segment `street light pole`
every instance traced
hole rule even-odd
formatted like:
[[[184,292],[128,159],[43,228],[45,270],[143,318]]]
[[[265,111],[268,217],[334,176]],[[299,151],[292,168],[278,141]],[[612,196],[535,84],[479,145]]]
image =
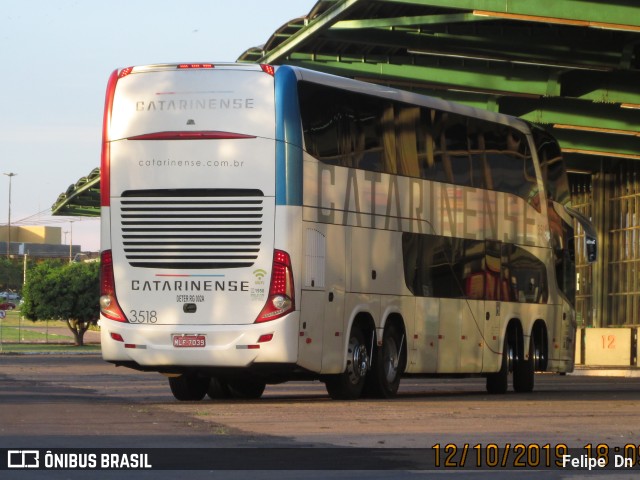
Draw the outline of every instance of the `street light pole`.
[[[74,221],[70,220],[70,233],[69,252],[69,261],[71,264],[72,260],[72,255],[73,235],[73,222]]]
[[[11,238],[11,194],[12,182],[12,178],[18,174],[10,172],[12,173],[5,173],[3,174],[9,177],[9,192],[8,215],[8,227],[7,248],[7,258],[10,258]]]

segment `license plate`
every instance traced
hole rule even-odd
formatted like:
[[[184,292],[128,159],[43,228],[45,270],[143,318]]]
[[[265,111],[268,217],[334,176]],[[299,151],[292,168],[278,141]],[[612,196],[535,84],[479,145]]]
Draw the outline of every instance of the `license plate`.
[[[173,346],[177,348],[201,348],[206,346],[206,335],[173,335]]]

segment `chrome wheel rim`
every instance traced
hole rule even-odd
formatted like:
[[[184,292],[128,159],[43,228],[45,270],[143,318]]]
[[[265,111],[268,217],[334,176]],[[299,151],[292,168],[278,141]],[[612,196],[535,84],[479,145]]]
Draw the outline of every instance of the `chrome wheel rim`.
[[[368,369],[369,357],[366,347],[355,338],[351,338],[349,345],[350,360],[348,361],[347,368],[347,373],[352,384],[357,384],[366,374]]]

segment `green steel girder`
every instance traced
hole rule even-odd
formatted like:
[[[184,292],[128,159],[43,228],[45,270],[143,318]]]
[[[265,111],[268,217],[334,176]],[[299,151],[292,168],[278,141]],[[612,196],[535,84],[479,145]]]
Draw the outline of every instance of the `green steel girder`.
[[[331,7],[318,17],[314,19],[303,29],[299,30],[263,56],[259,60],[260,63],[274,63],[285,56],[296,48],[304,44],[312,36],[329,28],[345,16],[352,10],[360,4],[364,3],[368,0],[339,0]]]
[[[258,63],[264,54],[262,49],[257,47],[252,47],[244,52],[241,56],[237,61],[239,62]]]
[[[614,103],[623,103],[640,104],[640,71],[591,72],[587,75],[583,72],[568,72],[564,75],[563,84],[561,95],[567,97],[578,98],[595,102]]]
[[[583,22],[587,24],[582,26],[600,26],[604,24],[615,26],[634,28],[640,28],[640,18],[636,2],[621,0],[520,0],[384,0],[388,3],[394,3],[407,5],[476,11],[484,11],[515,15],[519,15],[564,20],[568,22]]]
[[[460,63],[446,67],[441,64],[406,65],[400,58],[384,58],[319,55],[303,53],[293,53],[284,63],[327,72],[349,77],[357,76],[396,81],[422,83],[426,86],[438,86],[477,91],[493,92],[503,94],[526,94],[530,96],[547,95],[549,79],[546,71],[533,67],[520,67],[516,69],[508,67],[496,67],[491,69],[473,68]]]
[[[419,86],[409,85],[400,85],[389,83],[389,85],[394,87],[412,91],[419,94],[432,96],[438,98],[448,101],[464,104],[472,107],[495,112],[502,112],[499,103],[499,99],[504,98],[494,94],[486,94],[471,92],[466,92],[450,90],[423,88]]]
[[[95,167],[88,176],[80,178],[75,184],[69,186],[66,192],[61,194],[51,208],[53,215],[72,216],[83,216],[94,217],[100,215],[100,170]]]
[[[579,129],[598,129],[602,131],[609,131],[613,134],[619,134],[625,132],[631,135],[640,133],[640,110],[623,108],[616,104],[597,103],[579,100],[555,98],[547,98],[536,101],[514,98],[501,98],[500,103],[500,112],[520,117],[534,123],[550,125],[556,124],[575,127]]]
[[[86,205],[83,203],[74,204],[68,203],[63,205],[60,209],[52,213],[52,215],[61,216],[71,216],[94,217],[100,217],[100,206],[94,207]],[[85,200],[79,197],[78,201],[82,202]]]
[[[434,25],[444,25],[460,23],[487,21],[492,21],[492,18],[479,16],[472,13],[459,13],[455,14],[439,14],[412,16],[404,16],[388,18],[363,19],[345,20],[338,22],[331,27],[331,30],[350,29],[360,29],[382,28],[415,26]]]
[[[640,160],[640,137],[636,136],[620,135],[615,135],[615,141],[612,140],[612,135],[601,133],[567,130],[552,128],[551,131],[564,151],[568,150],[574,153],[581,153],[589,155],[599,155],[607,157],[614,157]]]
[[[422,34],[393,30],[383,30],[379,29],[363,31],[331,29],[323,34],[323,39],[348,45],[383,47],[405,51],[409,53],[437,56],[449,56],[474,60],[500,62],[516,64],[529,64],[567,69],[572,68],[607,71],[619,67],[623,58],[623,50],[615,44],[607,45],[601,40],[593,44],[578,36],[571,39],[565,39],[562,45],[549,40],[548,32],[546,38],[540,34],[535,36],[511,35],[496,36],[482,35],[462,35],[439,33]]]
[[[606,37],[603,30],[593,30],[587,38],[573,27],[558,38],[557,33],[551,35],[547,24],[526,23],[527,34],[523,36],[523,28],[517,29],[514,35],[502,34],[505,28],[503,24],[491,18],[476,16],[470,13],[450,14],[432,14],[430,15],[408,16],[398,14],[398,17],[384,18],[343,20],[310,35],[308,31],[300,32],[296,36],[308,35],[309,41],[330,40],[345,46],[362,45],[373,48],[385,45],[396,48],[429,49],[429,38],[441,40],[435,53],[464,54],[467,50],[471,56],[492,57],[504,61],[537,61],[541,63],[602,69],[616,68],[633,58],[637,44],[626,42],[622,32],[614,32],[621,36],[614,41]],[[443,28],[449,31],[455,26],[477,24],[477,20],[491,20],[479,35],[464,35],[454,29],[453,34],[445,34]],[[395,37],[379,35],[381,32],[396,33]],[[423,7],[431,2],[417,2]],[[426,31],[431,35],[415,35]],[[272,57],[265,57],[276,63],[276,58]],[[377,4],[392,3],[378,0]],[[401,30],[410,26],[411,30]],[[486,32],[493,28],[494,33]],[[444,24],[448,19],[452,23]],[[435,31],[436,26],[442,31]],[[516,24],[525,25],[521,21]]]
[[[605,72],[553,70],[529,65],[505,65],[500,63],[483,66],[481,62],[458,62],[442,60],[430,63],[426,60],[414,60],[412,64],[406,64],[406,58],[357,55],[294,53],[284,63],[325,71],[348,77],[361,76],[409,82],[418,82],[433,86],[439,85],[454,89],[463,89],[472,91],[531,96],[562,96],[587,100],[595,102],[640,104],[640,72]]]
[[[543,125],[562,125],[566,128],[573,127],[578,130],[593,130],[608,131],[612,134],[619,135],[625,133],[629,135],[640,134],[640,109],[622,108],[617,104],[596,103],[588,101],[558,98],[544,98],[536,99],[520,98],[477,93],[472,93],[449,90],[424,89],[413,85],[391,85],[408,88],[417,93],[428,95],[486,110],[496,111],[518,117],[533,123]]]

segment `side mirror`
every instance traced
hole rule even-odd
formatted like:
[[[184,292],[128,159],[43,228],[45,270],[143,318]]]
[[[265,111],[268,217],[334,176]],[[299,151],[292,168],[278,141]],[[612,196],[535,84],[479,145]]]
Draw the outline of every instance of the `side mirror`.
[[[595,262],[597,258],[597,241],[595,237],[587,237],[585,240],[586,250],[587,256],[587,260],[591,263]]]
[[[594,226],[589,219],[577,211],[570,208],[566,208],[566,211],[575,219],[580,223],[585,233],[585,248],[587,260],[590,263],[596,262],[597,256],[597,233]]]

